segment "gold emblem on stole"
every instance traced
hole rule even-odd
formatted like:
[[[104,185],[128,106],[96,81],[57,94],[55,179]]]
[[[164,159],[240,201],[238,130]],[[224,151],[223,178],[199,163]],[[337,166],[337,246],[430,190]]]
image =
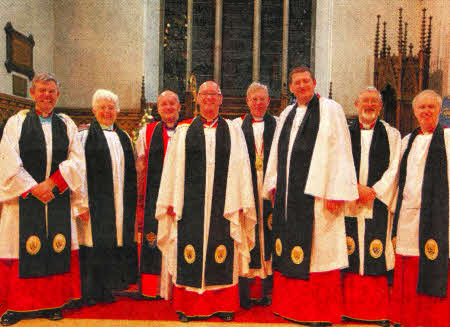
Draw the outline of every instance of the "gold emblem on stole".
[[[53,248],[56,253],[60,253],[61,252],[65,249],[66,245],[66,239],[64,235],[60,233],[56,234],[53,240]]]
[[[262,156],[258,154],[256,154],[255,163],[255,167],[257,171],[262,171],[263,169],[263,156]]]
[[[296,246],[292,249],[291,254],[291,259],[295,264],[299,264],[303,261],[304,257],[304,252],[301,246]]]
[[[275,250],[277,255],[280,256],[281,256],[282,250],[282,243],[280,239],[281,238],[277,238],[275,244]]]
[[[349,236],[347,236],[346,239],[348,255],[352,255],[354,253],[356,245],[355,246],[355,242],[353,238]]]
[[[267,220],[268,229],[271,230],[272,230],[272,213],[270,213]]]
[[[216,248],[215,253],[215,261],[220,264],[224,262],[227,256],[227,250],[225,246],[224,245],[220,245]]]
[[[434,260],[437,258],[438,254],[439,251],[437,242],[433,239],[428,239],[425,245],[424,251],[426,256],[429,260]]]
[[[188,244],[184,249],[184,257],[186,262],[190,264],[191,264],[195,261],[196,257],[195,251],[194,247],[190,244]]]
[[[149,246],[154,247],[155,243],[157,239],[157,235],[155,233],[151,232],[149,233],[147,233],[145,237],[149,245]]]
[[[369,252],[372,257],[376,259],[380,257],[382,255],[383,251],[383,245],[380,239],[374,239],[370,244],[369,248]]]
[[[40,251],[41,247],[41,242],[38,236],[34,235],[33,235],[29,237],[26,242],[26,248],[27,252],[31,255],[35,255],[36,254]]]
[[[395,253],[396,248],[396,244],[397,238],[395,237],[394,236],[391,240],[391,242]]]

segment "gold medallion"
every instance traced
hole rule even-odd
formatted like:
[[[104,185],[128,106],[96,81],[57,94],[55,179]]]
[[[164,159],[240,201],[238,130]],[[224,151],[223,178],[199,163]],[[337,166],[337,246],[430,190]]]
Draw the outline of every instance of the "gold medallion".
[[[369,252],[372,257],[376,259],[380,257],[382,255],[383,251],[383,245],[380,239],[374,239],[370,244],[369,248]]]
[[[346,237],[347,247],[348,255],[352,255],[354,253],[356,245],[355,246],[355,242],[353,238],[349,236]]]
[[[263,157],[261,155],[257,154],[256,156],[255,163],[255,167],[257,171],[262,171],[263,169]]]
[[[395,253],[396,247],[396,239],[397,241],[396,237],[393,237],[391,240],[391,242]]]
[[[41,247],[41,242],[38,236],[34,235],[33,235],[29,237],[26,242],[26,248],[27,252],[31,255],[35,255],[36,254],[40,251]]]
[[[295,264],[299,264],[303,261],[304,257],[304,253],[302,248],[300,247],[302,246],[296,246],[292,249],[291,254],[291,259]]]
[[[65,249],[66,245],[66,239],[64,235],[60,233],[56,234],[53,240],[53,248],[56,253],[60,253],[61,252]]]
[[[280,256],[281,256],[282,250],[282,243],[280,239],[281,238],[277,238],[275,244],[275,250],[277,255]]]
[[[439,251],[437,242],[433,239],[428,239],[425,245],[424,251],[426,256],[429,260],[434,260],[437,258],[438,254]]]
[[[155,233],[151,232],[149,233],[147,233],[145,237],[148,243],[148,244],[150,247],[154,247],[156,245],[157,235]]]
[[[272,230],[272,213],[270,213],[267,220],[268,229],[271,230]]]
[[[227,256],[227,250],[225,246],[224,245],[220,245],[216,248],[215,253],[215,261],[220,264],[224,262]]]
[[[196,255],[195,256],[195,251],[194,247],[190,244],[188,244],[184,249],[184,258],[187,263],[191,264],[195,261]]]

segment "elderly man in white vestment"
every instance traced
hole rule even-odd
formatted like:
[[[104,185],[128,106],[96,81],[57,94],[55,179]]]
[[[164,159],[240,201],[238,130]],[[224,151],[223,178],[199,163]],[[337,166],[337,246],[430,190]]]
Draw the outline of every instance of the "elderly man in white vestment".
[[[359,93],[355,102],[355,106],[358,111],[358,119],[350,127],[353,156],[358,179],[359,200],[347,204],[345,217],[349,263],[349,267],[344,270],[342,275],[343,281],[344,305],[343,319],[352,321],[369,322],[384,325],[389,325],[389,301],[388,276],[394,267],[394,251],[391,240],[392,213],[395,209],[392,204],[397,186],[398,169],[400,158],[401,137],[400,132],[378,117],[383,105],[381,96],[377,89],[370,86]]]
[[[77,136],[83,146],[86,168],[86,182],[80,195],[88,206],[85,213],[81,214],[77,222],[78,234],[80,245],[80,259],[82,300],[85,305],[93,305],[97,303],[110,303],[116,301],[113,292],[126,289],[137,282],[137,245],[134,238],[135,226],[135,217],[137,198],[137,182],[134,155],[131,141],[127,133],[118,127],[115,121],[120,110],[118,96],[109,90],[99,89],[94,93],[92,101],[92,110],[95,116],[88,129],[80,131]]]
[[[247,94],[246,101],[250,111],[249,113],[234,120],[234,121],[243,131],[250,159],[252,176],[252,183],[258,217],[257,224],[255,230],[255,237],[256,241],[255,246],[250,253],[251,257],[249,273],[245,276],[240,277],[239,282],[239,286],[240,304],[242,308],[247,309],[251,308],[254,304],[261,305],[268,305],[271,303],[272,283],[272,249],[273,245],[272,238],[272,205],[270,200],[262,199],[263,180],[266,169],[273,138],[276,127],[276,117],[274,117],[267,112],[270,101],[267,86],[254,81],[247,89]]]
[[[72,195],[81,187],[84,176],[84,166],[80,144],[76,138],[77,128],[72,120],[64,114],[57,114],[53,110],[60,93],[57,80],[49,73],[39,73],[33,79],[30,93],[35,103],[31,110],[22,110],[10,118],[6,124],[0,146],[0,202],[4,203],[0,222],[0,309],[8,310],[1,318],[1,325],[11,325],[22,319],[36,317],[44,317],[55,320],[62,318],[61,307],[70,301],[80,299],[80,286],[78,246],[73,217],[79,214],[79,204]]]
[[[450,304],[449,235],[450,231],[449,216],[449,188],[450,130],[443,128],[439,121],[442,99],[434,90],[424,90],[415,97],[412,104],[414,114],[420,126],[402,140],[402,157],[400,165],[399,182],[395,216],[392,230],[393,242],[396,246],[395,268],[391,303],[392,311],[391,321],[406,327],[415,326],[450,327]]]
[[[222,95],[219,87],[215,82],[209,81],[202,84],[199,89],[198,100],[200,107],[200,116],[178,124],[176,131],[168,147],[162,175],[155,216],[159,221],[157,243],[163,254],[168,258],[169,270],[175,286],[173,292],[173,304],[182,322],[195,318],[206,318],[216,315],[225,321],[233,320],[234,312],[239,308],[238,285],[238,275],[247,273],[250,259],[249,250],[255,245],[254,230],[256,216],[248,154],[242,132],[234,123],[219,116],[219,108],[222,101]]]
[[[281,112],[274,138],[265,177],[264,196],[268,198],[274,198],[274,208],[272,222],[275,253],[273,257],[274,281],[272,301],[273,313],[291,320],[302,322],[318,322],[326,325],[340,321],[342,312],[342,296],[340,278],[340,269],[348,266],[344,218],[343,201],[352,201],[358,198],[357,184],[350,143],[350,137],[344,112],[338,103],[314,94],[316,82],[311,71],[304,67],[297,67],[290,74],[289,88],[298,101]]]

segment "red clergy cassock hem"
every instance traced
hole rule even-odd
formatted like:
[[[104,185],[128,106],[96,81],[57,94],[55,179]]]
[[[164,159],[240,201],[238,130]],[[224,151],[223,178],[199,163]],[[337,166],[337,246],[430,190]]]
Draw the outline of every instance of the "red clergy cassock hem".
[[[141,273],[141,291],[142,295],[149,297],[155,297],[160,294],[159,293],[159,280],[160,276],[158,275]]]
[[[0,260],[0,278],[1,282],[0,293],[0,310],[18,311],[21,312],[57,308],[61,307],[71,299],[81,299],[79,260],[78,250],[71,253],[71,265],[70,272],[55,275],[33,278],[19,278],[19,263],[17,259]]]
[[[238,285],[222,289],[205,291],[202,295],[179,287],[174,287],[173,300],[173,306],[176,311],[184,314],[189,317],[203,317],[207,318],[215,313],[222,312],[236,312],[239,308],[239,294]]]
[[[347,273],[343,273],[343,283],[344,305],[343,316],[357,319],[370,321],[377,320],[386,320],[389,316],[389,297],[388,282],[386,276],[362,276],[358,274],[345,272]]]
[[[401,323],[403,327],[423,326],[430,327],[450,327],[450,300],[449,296],[450,284],[450,271],[449,274],[447,296],[443,298],[419,294],[416,291],[417,287],[419,264],[419,257],[414,257],[396,255],[395,262],[394,279],[391,297],[391,321],[395,323]]]
[[[300,322],[324,322],[339,323],[341,320],[343,302],[342,297],[342,291],[340,279],[340,270],[316,273],[310,273],[309,280],[305,280],[285,277],[278,271],[274,271],[274,282],[272,300],[272,309],[275,314],[290,320]]]

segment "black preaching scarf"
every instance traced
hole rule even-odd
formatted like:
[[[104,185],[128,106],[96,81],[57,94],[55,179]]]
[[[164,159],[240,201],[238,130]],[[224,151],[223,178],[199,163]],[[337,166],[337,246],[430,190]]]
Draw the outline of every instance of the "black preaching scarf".
[[[295,138],[292,150],[290,162],[287,207],[285,209],[286,191],[286,171],[289,140],[294,118],[297,110],[297,104],[289,113],[282,128],[278,144],[278,150],[277,185],[275,199],[273,221],[273,229],[275,244],[274,268],[287,277],[309,279],[314,213],[314,197],[304,193],[320,122],[319,98],[315,94],[308,104],[306,112]]]
[[[433,133],[429,148],[425,166],[422,188],[419,229],[419,272],[417,288],[417,293],[441,297],[447,297],[447,287],[449,263],[449,237],[448,233],[449,227],[449,208],[448,199],[449,195],[447,169],[447,160],[443,126],[438,124]],[[392,236],[396,238],[400,210],[402,205],[403,195],[406,179],[408,157],[414,140],[420,131],[416,128],[410,136],[408,145],[401,160],[399,182],[399,192],[394,220]]]
[[[386,261],[385,257],[387,226],[388,226],[388,210],[386,204],[375,198],[373,205],[373,218],[365,220],[364,259],[364,273],[367,275],[380,275],[386,273]],[[378,119],[374,126],[372,139],[369,151],[368,176],[367,186],[371,187],[382,178],[384,172],[388,169],[390,160],[390,151],[388,135],[384,124]],[[347,235],[353,239],[351,250],[349,253],[349,268],[344,270],[359,273],[359,246],[357,228],[357,219],[354,217],[346,217],[345,222]],[[356,121],[350,128],[353,158],[358,180],[359,182],[359,176],[361,156],[361,133],[359,121]]]
[[[116,226],[116,221],[112,167],[111,157],[106,138],[99,123],[94,119],[90,125],[85,146],[85,151],[89,204],[93,244],[94,247],[113,248],[117,247]],[[123,203],[123,247],[134,247],[134,228],[137,199],[137,182],[135,164],[132,146],[128,135],[114,124],[115,131],[119,138],[124,154],[124,180]]]
[[[47,206],[47,216],[46,212],[46,205],[30,194],[26,199],[19,197],[19,274],[20,278],[33,277],[40,277],[48,275],[64,273],[70,271],[71,241],[71,231],[70,192],[59,193],[55,191],[55,198]],[[19,143],[20,156],[25,170],[32,176],[37,183],[41,183],[46,179],[47,153],[45,137],[40,120],[35,111],[31,110],[27,114],[23,123]],[[53,114],[51,122],[52,134],[52,158],[50,176],[59,169],[59,164],[67,159],[69,142],[66,124],[57,114]]]
[[[251,165],[252,181],[257,217],[259,217],[259,201],[257,181],[257,174],[255,166],[256,153],[255,152],[255,145],[251,114],[247,114],[244,119],[242,124],[242,128],[245,138],[248,150]],[[263,140],[263,176],[264,176],[266,169],[271,146],[276,126],[276,119],[266,113],[263,118],[264,123]],[[269,200],[263,200],[263,219],[264,225],[263,229],[264,233],[264,258],[266,261],[270,259],[273,247],[271,231],[271,223],[268,218],[272,211],[272,207]],[[249,267],[254,269],[261,268],[261,260],[259,238],[259,224],[258,221],[255,227],[255,246],[250,253],[251,259]]]
[[[204,221],[205,189],[206,177],[206,152],[205,137],[203,129],[203,122],[201,117],[196,117],[188,128],[185,141],[185,163],[184,202],[182,216],[178,222],[177,267],[177,284],[199,288],[202,284],[202,276]],[[229,221],[223,216],[225,203],[228,169],[231,146],[230,132],[227,122],[219,116],[216,134],[215,164],[209,236],[207,246],[205,273],[205,282],[206,286],[231,284],[233,280],[234,242],[230,235]]]
[[[150,142],[148,157],[146,186],[145,197],[144,220],[143,231],[143,238],[141,256],[141,272],[151,274],[160,274],[161,270],[161,253],[156,244],[158,226],[158,222],[155,217],[155,213],[164,159],[164,142],[163,133],[165,132],[163,123],[159,122],[154,128]]]

